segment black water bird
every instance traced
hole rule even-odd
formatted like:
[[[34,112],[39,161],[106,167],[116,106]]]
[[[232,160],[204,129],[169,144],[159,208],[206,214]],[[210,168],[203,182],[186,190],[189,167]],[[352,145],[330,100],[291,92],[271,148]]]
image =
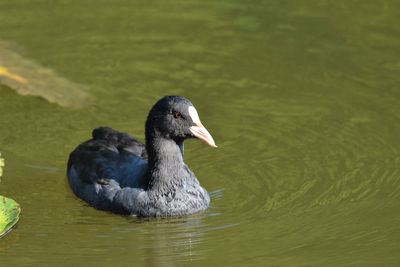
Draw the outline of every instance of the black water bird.
[[[213,138],[200,121],[198,114],[192,103],[187,98],[176,96],[168,96],[162,98],[153,106],[148,115],[145,127],[146,145],[125,133],[122,133],[107,127],[101,127],[93,130],[91,139],[81,144],[70,154],[67,172],[69,183],[74,193],[95,208],[121,214],[134,215],[147,217],[176,216],[191,214],[206,210],[209,206],[210,200],[208,193],[200,184],[194,174],[184,162],[184,140],[188,138],[197,138],[216,148]]]

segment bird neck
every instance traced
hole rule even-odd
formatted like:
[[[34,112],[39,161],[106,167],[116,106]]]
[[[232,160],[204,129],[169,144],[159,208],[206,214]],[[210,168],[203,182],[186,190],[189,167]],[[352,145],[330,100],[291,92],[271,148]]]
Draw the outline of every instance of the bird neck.
[[[183,180],[188,176],[183,157],[183,140],[176,141],[168,138],[166,138],[154,131],[153,133],[146,135],[146,146],[148,154],[148,164],[149,186],[155,189],[166,189],[171,186],[175,186],[182,183]]]

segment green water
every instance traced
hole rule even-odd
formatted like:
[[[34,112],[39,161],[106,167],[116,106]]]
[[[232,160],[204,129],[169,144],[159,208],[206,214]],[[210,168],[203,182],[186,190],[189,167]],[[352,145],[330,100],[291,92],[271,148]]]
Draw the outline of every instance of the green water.
[[[197,0],[177,1],[155,1],[0,0],[0,39],[12,44],[21,56],[56,72],[63,77],[88,88],[93,101],[79,109],[57,106],[37,97],[19,95],[5,86],[0,87],[0,150],[7,161],[0,187],[0,194],[10,196],[22,205],[22,217],[16,228],[0,242],[1,266],[341,266],[400,266],[400,27],[400,2],[395,0],[304,1],[248,1],[244,0],[214,1]],[[192,100],[219,147],[212,150],[196,140],[186,142],[186,161],[204,186],[212,195],[212,206],[206,213],[177,219],[141,220],[113,215],[90,208],[72,194],[66,182],[65,169],[69,152],[79,143],[89,137],[91,129],[100,125],[109,125],[143,139],[143,126],[149,108],[159,97],[171,94],[183,95]]]

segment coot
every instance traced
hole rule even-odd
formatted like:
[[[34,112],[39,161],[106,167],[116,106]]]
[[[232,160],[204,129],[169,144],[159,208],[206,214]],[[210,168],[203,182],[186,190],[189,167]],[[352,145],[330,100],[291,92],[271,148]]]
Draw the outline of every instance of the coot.
[[[67,172],[69,183],[74,193],[95,208],[121,214],[134,215],[147,217],[176,216],[191,214],[206,210],[209,206],[210,200],[208,193],[200,184],[194,174],[184,162],[184,140],[188,138],[198,138],[212,147],[217,147],[211,135],[201,123],[197,112],[193,105],[188,99],[178,96],[166,96],[159,100],[149,112],[145,126],[146,145],[125,133],[119,132],[108,127],[100,127],[93,130],[91,139],[81,144],[70,154]]]

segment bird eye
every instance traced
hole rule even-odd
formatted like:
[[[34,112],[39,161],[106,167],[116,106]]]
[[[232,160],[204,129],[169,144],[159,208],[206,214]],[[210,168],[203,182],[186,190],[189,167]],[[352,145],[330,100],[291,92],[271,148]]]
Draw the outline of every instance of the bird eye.
[[[180,112],[176,111],[173,113],[174,118],[181,118],[182,116],[182,114]]]

